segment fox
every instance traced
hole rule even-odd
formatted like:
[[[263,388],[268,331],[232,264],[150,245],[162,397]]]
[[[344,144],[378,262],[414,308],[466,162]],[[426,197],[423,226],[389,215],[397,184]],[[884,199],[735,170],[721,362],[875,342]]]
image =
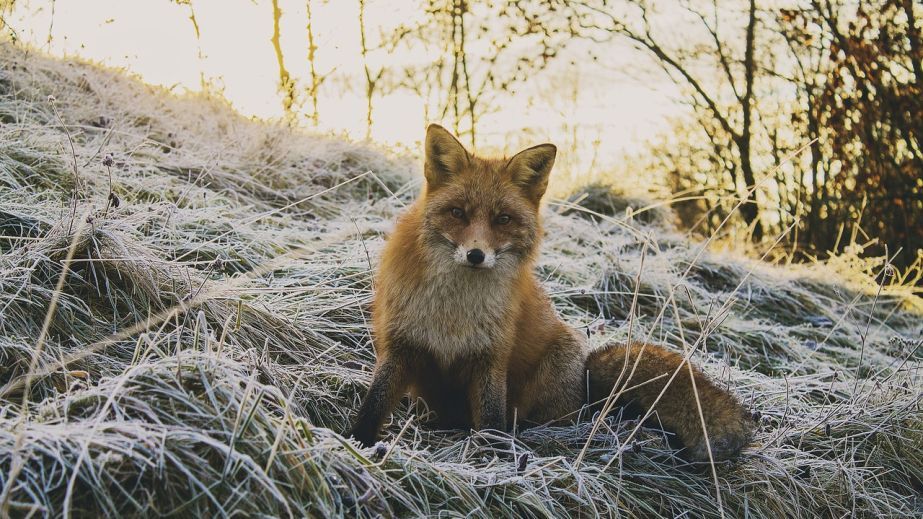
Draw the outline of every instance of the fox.
[[[684,365],[684,357],[661,346],[639,343],[606,345],[591,350],[584,336],[561,319],[533,271],[542,235],[540,206],[558,150],[553,144],[539,144],[507,158],[486,158],[473,155],[446,129],[434,123],[427,128],[424,143],[424,187],[418,199],[399,218],[384,247],[373,285],[372,340],[376,358],[370,385],[348,434],[364,446],[374,445],[385,421],[404,395],[422,399],[435,415],[435,425],[442,429],[490,429],[506,431],[514,419],[527,426],[572,420],[582,407],[618,395],[615,405],[639,415],[655,411],[661,427],[673,433],[681,457],[693,462],[734,459],[752,438],[752,417],[735,396],[709,379],[700,369]]]

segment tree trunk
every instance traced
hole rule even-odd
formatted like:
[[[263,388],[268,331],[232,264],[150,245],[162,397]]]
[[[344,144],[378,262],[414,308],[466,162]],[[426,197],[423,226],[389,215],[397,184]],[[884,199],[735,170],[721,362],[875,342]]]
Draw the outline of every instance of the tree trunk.
[[[365,139],[370,141],[373,122],[373,100],[377,79],[372,77],[367,58],[368,51],[365,26],[365,0],[359,0],[359,21],[361,52],[366,82],[366,92],[367,110]]]
[[[319,123],[318,102],[318,92],[320,81],[317,74],[315,64],[315,53],[317,48],[314,41],[312,13],[311,8],[311,0],[307,0],[306,3],[307,25],[306,25],[308,41],[308,58],[310,70],[310,76],[311,82],[309,90],[309,94],[312,102],[312,110],[311,119],[313,126],[317,127]]]
[[[755,190],[752,189],[756,184],[754,173],[752,169],[750,153],[750,142],[748,133],[746,138],[740,139],[737,144],[741,159],[740,169],[748,195],[746,200],[740,209],[741,214],[748,227],[752,228],[752,237],[754,241],[761,241],[763,237],[763,228],[759,216],[759,211],[756,202]]]
[[[203,66],[203,55],[200,37],[200,31],[192,1],[188,2],[190,16],[189,17],[193,27],[197,46],[197,60],[199,68],[200,83],[200,87],[203,92],[207,92],[208,88],[208,85],[206,81]]]
[[[756,204],[755,189],[756,182],[751,163],[751,139],[752,135],[753,89],[755,78],[754,49],[755,41],[756,9],[755,0],[749,0],[749,17],[746,35],[745,62],[745,93],[741,103],[743,111],[743,127],[737,143],[741,164],[741,170],[748,195],[747,199],[741,209],[741,214],[748,226],[752,228],[752,237],[754,241],[761,241],[763,237],[763,229],[759,216],[759,210]]]
[[[283,96],[282,104],[285,117],[291,119],[295,96],[294,85],[289,73],[285,67],[283,55],[280,43],[280,29],[279,24],[282,13],[277,0],[272,0],[273,16],[273,34],[271,39],[275,52],[279,68],[280,86],[280,90]]]

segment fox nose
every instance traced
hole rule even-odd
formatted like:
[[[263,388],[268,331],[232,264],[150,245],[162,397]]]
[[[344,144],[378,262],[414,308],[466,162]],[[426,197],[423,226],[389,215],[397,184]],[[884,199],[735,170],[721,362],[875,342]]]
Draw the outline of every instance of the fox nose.
[[[472,249],[467,252],[466,257],[469,263],[473,265],[478,265],[482,263],[485,259],[485,253],[480,249]]]

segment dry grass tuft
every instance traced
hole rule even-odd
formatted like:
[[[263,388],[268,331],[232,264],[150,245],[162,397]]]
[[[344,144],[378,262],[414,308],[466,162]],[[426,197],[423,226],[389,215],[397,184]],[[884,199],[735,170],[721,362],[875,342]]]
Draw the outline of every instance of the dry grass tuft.
[[[580,219],[573,204],[551,205],[539,272],[561,312],[596,343],[626,338],[630,312],[635,314],[633,335],[681,349],[696,345],[695,361],[743,397],[762,424],[753,445],[737,463],[716,467],[718,489],[709,473],[682,464],[655,430],[645,429],[626,445],[636,423],[609,418],[590,440],[591,416],[572,426],[535,428],[510,435],[427,430],[414,418],[424,410],[403,405],[386,432],[395,445],[362,450],[340,437],[364,393],[373,360],[367,325],[371,274],[386,228],[415,192],[416,162],[342,141],[311,136],[243,119],[214,99],[179,98],[91,65],[56,61],[3,44],[0,48],[0,441],[0,515],[251,515],[291,516],[418,515],[479,516],[658,515],[808,517],[845,515],[899,517],[923,513],[922,304],[909,287],[890,284],[883,262],[861,262],[866,272],[821,264],[785,268],[701,251],[659,219],[625,221],[616,196],[604,195],[613,210]],[[588,452],[579,467],[574,461],[588,440]]]

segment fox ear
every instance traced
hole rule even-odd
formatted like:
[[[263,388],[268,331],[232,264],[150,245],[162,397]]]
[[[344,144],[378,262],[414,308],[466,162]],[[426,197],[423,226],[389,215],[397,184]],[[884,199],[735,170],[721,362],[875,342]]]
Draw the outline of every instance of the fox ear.
[[[428,184],[434,188],[452,176],[456,174],[469,163],[469,156],[463,145],[449,132],[444,127],[432,123],[427,129],[425,140],[425,151],[424,174]]]
[[[523,189],[529,198],[538,203],[546,190],[550,173],[556,157],[556,147],[552,144],[541,144],[520,152],[510,159],[507,165],[507,170],[511,173],[513,181]]]

